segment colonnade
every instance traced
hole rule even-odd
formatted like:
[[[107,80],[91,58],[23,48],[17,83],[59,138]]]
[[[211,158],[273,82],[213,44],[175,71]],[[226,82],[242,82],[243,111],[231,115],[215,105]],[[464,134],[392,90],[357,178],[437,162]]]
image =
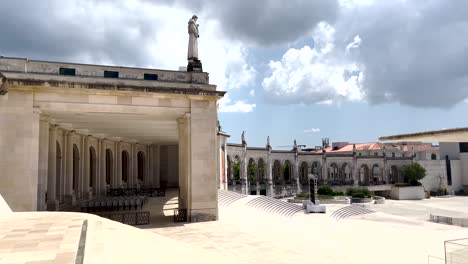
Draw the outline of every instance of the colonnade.
[[[40,126],[39,167],[38,202],[38,210],[58,210],[61,204],[73,204],[80,199],[88,199],[96,195],[104,195],[107,188],[119,188],[144,186],[159,187],[160,183],[159,158],[161,145],[147,145],[130,142],[126,142],[88,135],[71,130],[66,129],[54,124],[50,124],[47,120],[41,120]]]

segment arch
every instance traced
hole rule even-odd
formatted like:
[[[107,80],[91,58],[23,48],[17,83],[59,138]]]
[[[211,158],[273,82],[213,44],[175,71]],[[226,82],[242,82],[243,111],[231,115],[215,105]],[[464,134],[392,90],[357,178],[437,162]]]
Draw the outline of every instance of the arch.
[[[382,178],[382,174],[380,168],[378,164],[374,164],[372,167],[372,178],[371,180],[373,184],[378,184],[383,180]]]
[[[290,162],[288,161],[290,160],[286,160],[284,163],[283,168],[283,174],[284,182],[289,183],[291,182],[292,178],[292,167]]]
[[[316,161],[312,163],[311,172],[313,174],[319,177],[318,178],[318,179],[322,179],[322,173],[320,167],[320,163],[317,161]]]
[[[145,178],[145,156],[144,152],[140,151],[137,154],[137,177],[138,181],[139,181],[143,182]]]
[[[262,181],[265,180],[265,163],[263,159],[261,158],[259,158],[257,168],[258,166],[258,179]]]
[[[437,160],[437,155],[434,153],[432,153],[431,156],[431,160]]]
[[[337,164],[336,163],[332,163],[329,165],[328,172],[328,179],[331,180],[338,180],[339,176],[339,169]]]
[[[307,162],[302,162],[300,166],[300,172],[299,170],[300,176],[300,184],[303,185],[308,185],[308,166]]]
[[[62,154],[61,147],[58,141],[56,143],[56,187],[55,185],[56,191],[56,198],[60,199],[61,192],[60,187],[62,183]]]
[[[247,170],[248,174],[248,180],[251,182],[256,182],[257,179],[256,174],[256,166],[255,162],[253,158],[250,158],[248,164]]]
[[[390,169],[390,182],[393,184],[399,182],[399,171],[397,167],[398,166],[392,165]]]
[[[275,180],[275,184],[281,184],[282,180],[281,179],[281,164],[279,160],[275,160],[273,164],[273,171],[272,171],[274,182]]]
[[[113,177],[113,155],[111,150],[110,149],[106,149],[106,167],[105,165],[106,172],[105,177],[106,175],[106,184],[109,185],[111,184],[111,180]]]
[[[228,180],[232,180],[233,175],[232,172],[232,167],[231,158],[228,154],[227,157],[227,178]],[[230,183],[230,181],[227,182]]]
[[[362,164],[360,168],[360,177],[359,179],[362,185],[369,185],[369,168],[366,164]]]
[[[240,179],[240,160],[238,156],[235,156],[233,166],[233,172],[234,180],[239,181]]]
[[[342,179],[345,181],[349,181],[353,179],[352,174],[352,170],[350,165],[348,164],[350,163],[344,162],[341,167]]]
[[[96,182],[97,168],[96,163],[97,161],[96,156],[96,152],[94,148],[94,147],[91,146],[89,149],[89,187],[94,188],[97,186]]]
[[[75,145],[77,144],[73,144],[73,160],[72,167],[73,165],[72,180],[72,190],[74,190],[77,195],[77,193],[76,191],[79,186],[79,172],[80,167],[79,166],[80,154],[77,146]]]
[[[121,181],[125,183],[127,183],[129,174],[129,155],[127,151],[125,149],[121,154],[121,170],[122,168],[121,177]]]

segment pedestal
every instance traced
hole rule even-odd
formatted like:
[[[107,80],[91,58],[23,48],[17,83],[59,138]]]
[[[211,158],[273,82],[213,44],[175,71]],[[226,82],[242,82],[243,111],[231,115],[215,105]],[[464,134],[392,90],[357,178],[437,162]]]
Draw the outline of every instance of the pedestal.
[[[187,71],[190,72],[203,72],[202,65],[201,61],[197,59],[190,59],[187,66]]]

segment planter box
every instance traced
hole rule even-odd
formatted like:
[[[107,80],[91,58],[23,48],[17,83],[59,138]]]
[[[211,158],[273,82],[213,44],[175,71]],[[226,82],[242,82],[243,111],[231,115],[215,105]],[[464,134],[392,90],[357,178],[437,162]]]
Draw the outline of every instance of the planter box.
[[[425,198],[426,197],[425,192],[423,186],[417,186],[399,187],[393,186],[391,192],[391,198],[397,200],[421,200]]]
[[[351,198],[351,203],[369,203],[373,201],[373,199],[371,198]]]

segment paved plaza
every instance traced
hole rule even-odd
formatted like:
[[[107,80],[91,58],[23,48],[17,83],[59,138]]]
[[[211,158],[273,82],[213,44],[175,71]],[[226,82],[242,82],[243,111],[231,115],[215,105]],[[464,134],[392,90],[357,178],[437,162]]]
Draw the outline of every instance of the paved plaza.
[[[259,196],[241,196],[236,200],[220,205],[220,221],[188,224],[175,224],[171,222],[173,210],[177,201],[172,192],[166,197],[151,198],[148,207],[163,213],[153,216],[151,225],[136,228],[88,214],[39,212],[29,213],[0,213],[0,263],[185,263],[304,263],[308,262],[323,263],[428,263],[428,256],[444,258],[444,240],[468,238],[468,228],[432,223],[427,221],[428,215],[435,211],[457,214],[467,214],[468,197],[433,198],[420,201],[399,201],[387,200],[385,205],[367,205],[369,213],[347,217],[337,220],[332,213],[349,205],[327,205],[327,213],[306,215],[300,212],[291,217],[285,217],[274,209],[267,212],[247,205]],[[441,259],[433,258],[429,263],[444,263]]]

